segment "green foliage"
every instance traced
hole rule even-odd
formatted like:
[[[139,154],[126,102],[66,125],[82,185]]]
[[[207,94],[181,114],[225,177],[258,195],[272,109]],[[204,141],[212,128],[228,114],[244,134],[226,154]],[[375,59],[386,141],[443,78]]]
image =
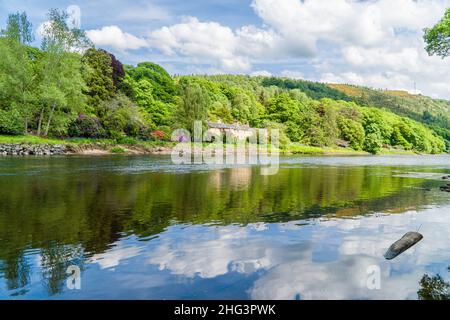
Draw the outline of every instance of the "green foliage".
[[[0,134],[13,135],[17,135],[22,134],[24,129],[21,115],[17,109],[13,108],[9,110],[4,110],[0,109]]]
[[[74,51],[78,51],[92,47],[92,44],[85,34],[84,31],[76,28],[70,28],[67,23],[69,17],[67,12],[56,9],[50,9],[47,22],[42,29],[43,36],[42,45],[42,49],[45,51],[61,51],[65,52]]]
[[[37,78],[36,63],[34,59],[30,59],[28,47],[24,46],[14,39],[4,38],[0,38],[0,109],[10,110],[14,106],[17,115],[23,123],[23,133],[27,133],[32,114],[33,103],[35,103],[36,94]]]
[[[163,68],[156,64],[149,62],[144,62],[138,64],[136,68],[128,66],[126,69],[126,72],[129,77],[128,81],[131,82],[130,86],[133,86],[133,82],[138,82],[141,80],[145,80],[149,82],[151,86],[152,90],[151,94],[157,99],[167,103],[172,103],[176,92],[176,89],[173,80],[167,72]]]
[[[434,99],[420,95],[413,95],[403,91],[377,90],[363,87],[348,85],[335,84],[330,86],[352,97],[353,100],[360,105],[376,107],[382,109],[386,109],[400,116],[410,118],[422,123],[433,129],[434,132],[446,140],[450,140],[450,101]]]
[[[4,37],[11,39],[19,43],[24,44],[30,44],[34,40],[31,21],[30,23],[27,16],[26,12],[9,14],[7,22],[7,26],[5,30],[2,30],[0,34]]]
[[[420,288],[418,292],[417,292],[419,300],[450,300],[450,283],[446,282],[440,275],[430,277],[429,275],[424,275],[420,282]]]
[[[429,55],[437,55],[443,58],[450,56],[450,7],[446,12],[444,16],[439,23],[437,23],[434,27],[425,29],[424,39],[427,45],[426,49]]]
[[[123,137],[127,135],[132,136],[139,136],[145,129],[145,124],[142,113],[136,105],[126,96],[122,94],[118,94],[113,98],[103,102],[100,108],[102,117],[101,117],[103,126],[107,132],[107,136],[115,139]]]
[[[138,139],[161,140],[171,136],[172,129],[181,128],[193,130],[194,121],[200,120],[205,128],[208,121],[245,124],[258,128],[280,129],[282,149],[292,143],[303,148],[316,147],[332,149],[344,139],[352,149],[377,153],[384,147],[393,147],[424,153],[440,153],[450,146],[450,102],[398,92],[379,91],[346,85],[328,85],[300,80],[228,75],[171,77],[161,66],[150,62],[140,63],[136,66],[125,66],[110,53],[92,48],[83,31],[71,28],[66,24],[67,13],[52,9],[43,31],[42,50],[28,46],[31,26],[24,13],[10,15],[7,26],[0,38],[0,134],[25,134],[32,132],[42,136],[105,138],[134,141]]]
[[[83,93],[84,84],[81,73],[81,58],[78,54],[55,51],[45,51],[41,63],[41,82],[38,89],[39,93],[40,109],[37,130],[38,135],[42,134],[46,137],[50,131],[57,135],[63,135],[66,131],[68,126],[75,118],[78,112],[83,111],[85,99]]]
[[[351,98],[341,92],[330,87],[324,84],[301,80],[277,78],[271,77],[273,78],[265,78],[261,81],[262,85],[267,87],[274,86],[281,88],[290,90],[294,89],[298,89],[306,94],[310,98],[318,100],[324,98],[328,98],[338,100],[345,100],[350,102]]]
[[[112,97],[116,90],[113,79],[113,74],[112,61],[110,56],[105,50],[98,50],[91,48],[85,52],[82,59],[84,68],[83,77],[87,87],[88,105],[94,108],[94,109],[100,105],[102,101],[109,99]]]
[[[364,150],[370,153],[375,154],[379,153],[382,147],[382,138],[380,133],[375,131],[367,134],[364,141]]]
[[[345,118],[341,116],[338,120],[338,125],[341,132],[341,138],[349,142],[351,147],[355,150],[362,150],[364,145],[365,137],[365,132],[363,127],[361,123],[351,119]]]
[[[207,119],[207,111],[210,101],[208,93],[206,89],[198,83],[192,79],[185,78],[180,80],[178,84],[180,99],[177,109],[174,115],[177,123],[180,127],[187,129],[193,132],[195,121],[200,121],[204,123]]]
[[[113,147],[112,149],[111,147],[110,153],[117,154],[121,154],[125,153],[125,150],[123,148],[119,147]]]
[[[95,117],[86,116],[85,114],[79,114],[78,118],[73,122],[70,125],[68,129],[68,135],[71,137],[99,138],[105,137],[105,132],[99,119]]]

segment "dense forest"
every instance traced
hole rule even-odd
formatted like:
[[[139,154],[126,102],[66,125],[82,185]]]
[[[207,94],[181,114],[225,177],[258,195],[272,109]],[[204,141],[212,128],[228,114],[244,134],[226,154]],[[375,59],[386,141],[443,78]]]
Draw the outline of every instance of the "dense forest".
[[[25,13],[11,14],[0,38],[0,135],[30,135],[61,138],[81,137],[95,139],[114,139],[119,142],[132,140],[153,141],[168,141],[174,128],[191,129],[194,120],[211,121],[246,124],[259,128],[275,128],[281,130],[281,144],[283,148],[293,143],[306,146],[331,147],[339,145],[376,154],[384,147],[424,153],[439,153],[450,150],[448,115],[450,104],[445,101],[426,100],[443,107],[439,112],[433,106],[421,113],[423,101],[417,100],[417,106],[404,99],[388,100],[353,96],[342,89],[318,83],[287,79],[228,75],[208,76],[171,76],[160,66],[151,62],[143,62],[135,66],[124,65],[111,53],[94,47],[82,30],[70,28],[66,22],[67,13],[51,9],[43,32],[41,48],[32,47],[34,30]]]

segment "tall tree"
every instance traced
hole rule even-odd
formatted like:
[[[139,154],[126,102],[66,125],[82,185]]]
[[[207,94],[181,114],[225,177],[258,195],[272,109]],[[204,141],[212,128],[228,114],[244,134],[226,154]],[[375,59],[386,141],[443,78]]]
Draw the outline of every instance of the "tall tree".
[[[83,73],[84,78],[87,85],[87,93],[89,106],[95,109],[100,105],[102,101],[109,100],[114,94],[116,89],[114,85],[112,61],[111,56],[105,51],[92,48],[85,52],[83,59],[83,65],[85,69]]]
[[[86,40],[85,33],[78,29],[70,29],[66,23],[67,17],[67,12],[55,10],[50,10],[49,15],[49,21],[44,29],[44,36],[42,46],[44,53],[41,63],[42,77],[40,88],[42,104],[38,122],[38,135],[48,135],[52,124],[55,120],[55,117],[61,112],[66,115],[62,119],[63,125],[67,126],[72,116],[74,116],[76,108],[80,108],[84,104],[82,92],[85,85],[81,75],[81,59],[79,55],[71,52],[83,49],[89,44]],[[46,123],[44,128],[44,118]]]
[[[424,39],[427,45],[426,49],[429,55],[437,55],[443,58],[450,56],[450,7],[446,12],[443,18],[434,27],[425,29]]]
[[[1,32],[2,36],[15,40],[20,43],[25,44],[30,44],[34,39],[32,31],[32,25],[27,16],[28,15],[24,12],[21,13],[17,12],[8,16],[6,29]]]
[[[188,79],[181,79],[179,85],[180,97],[181,97],[175,117],[178,124],[183,126],[193,132],[194,130],[194,125],[195,121],[205,121],[207,117],[207,112],[210,101],[207,91],[202,86],[195,82]]]
[[[6,29],[1,32],[2,36],[0,46],[0,77],[2,85],[0,87],[0,96],[9,109],[14,112],[18,113],[23,124],[23,133],[27,135],[30,117],[32,116],[33,102],[35,96],[36,82],[36,78],[35,62],[28,46],[33,39],[32,32],[32,24],[28,21],[26,12],[10,14],[8,17]]]
[[[51,9],[48,14],[48,22],[44,24],[43,31],[43,36],[42,47],[44,51],[53,50],[59,50],[67,52],[81,52],[93,46],[91,42],[87,37],[83,30],[75,28],[70,28],[67,23],[69,17],[67,12],[56,9]]]

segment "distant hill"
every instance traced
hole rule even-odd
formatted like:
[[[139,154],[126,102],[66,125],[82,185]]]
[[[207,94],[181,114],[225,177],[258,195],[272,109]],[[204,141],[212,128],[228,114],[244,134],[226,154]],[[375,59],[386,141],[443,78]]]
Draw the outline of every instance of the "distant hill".
[[[358,104],[363,105],[372,106],[389,110],[399,115],[408,117],[420,122],[426,124],[441,136],[448,140],[450,139],[450,101],[439,99],[433,99],[429,97],[421,95],[414,95],[405,91],[393,90],[378,90],[359,86],[343,84],[328,84],[330,88],[337,90],[349,97]]]

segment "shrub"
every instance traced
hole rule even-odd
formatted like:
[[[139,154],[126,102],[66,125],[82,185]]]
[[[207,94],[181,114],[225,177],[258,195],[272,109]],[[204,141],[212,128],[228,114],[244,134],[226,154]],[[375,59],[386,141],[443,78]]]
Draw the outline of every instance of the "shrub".
[[[79,114],[77,119],[69,125],[68,133],[70,137],[74,137],[97,138],[101,138],[105,136],[105,132],[101,124],[99,119],[95,117],[91,117],[84,114]]]
[[[18,135],[22,134],[24,130],[24,126],[19,112],[15,109],[7,110],[1,110],[0,108],[0,132],[1,134],[12,135]]]
[[[345,140],[349,142],[351,147],[355,150],[361,150],[363,147],[365,136],[364,129],[360,123],[351,119],[343,118],[339,118],[339,128],[341,132],[341,137]]]
[[[121,138],[117,138],[116,141],[118,144],[129,145],[136,145],[137,143],[136,139],[135,139],[131,137],[119,137]]]
[[[163,140],[165,137],[166,136],[165,133],[159,130],[158,130],[151,132],[151,137],[155,139],[156,140]]]
[[[372,132],[374,133],[369,133],[366,137],[364,143],[364,151],[366,151],[373,154],[377,154],[381,149],[382,145],[382,138],[380,134],[378,133]]]
[[[116,154],[120,154],[125,153],[125,150],[123,148],[119,147],[114,147],[109,151],[112,153]]]
[[[130,136],[136,137],[141,134],[142,128],[145,124],[143,118],[143,116],[140,112],[138,107],[127,97],[121,94],[119,94],[112,99],[102,103],[103,114],[102,119],[102,124],[106,129],[110,138],[116,139],[127,135]]]

